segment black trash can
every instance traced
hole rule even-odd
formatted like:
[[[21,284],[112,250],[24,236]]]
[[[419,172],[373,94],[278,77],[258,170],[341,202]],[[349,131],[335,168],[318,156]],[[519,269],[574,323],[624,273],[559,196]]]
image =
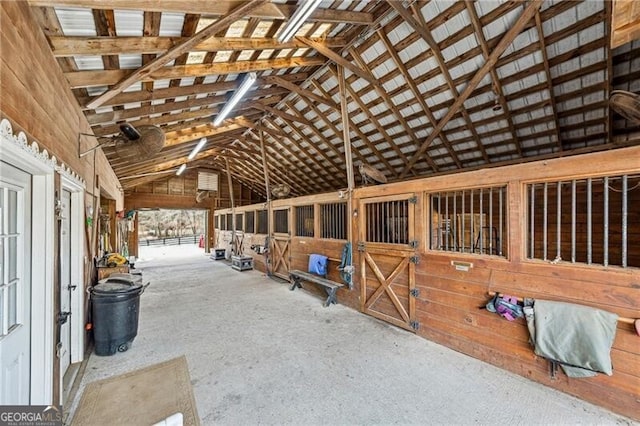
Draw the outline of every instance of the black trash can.
[[[114,355],[116,351],[121,352],[127,351],[137,334],[138,326],[140,296],[145,288],[137,277],[124,277],[120,276],[103,280],[91,289],[93,324],[96,355],[103,356]]]

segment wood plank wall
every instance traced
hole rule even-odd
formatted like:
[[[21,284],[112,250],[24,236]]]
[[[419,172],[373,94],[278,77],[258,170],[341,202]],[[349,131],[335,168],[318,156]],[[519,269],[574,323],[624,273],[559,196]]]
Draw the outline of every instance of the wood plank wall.
[[[550,300],[558,300],[601,308],[629,318],[640,318],[640,269],[549,262],[527,259],[525,243],[527,227],[527,183],[587,177],[587,170],[597,170],[597,176],[638,173],[640,169],[640,146],[613,151],[417,180],[355,189],[354,206],[361,199],[399,194],[414,193],[418,199],[415,228],[418,233],[420,262],[416,267],[415,287],[421,291],[415,301],[416,319],[420,324],[418,335],[502,368],[640,421],[640,339],[629,324],[619,324],[612,352],[614,375],[610,377],[603,375],[587,379],[569,379],[561,372],[555,380],[550,377],[548,363],[534,354],[528,342],[528,332],[523,319],[510,322],[480,307],[487,303],[489,291]],[[505,234],[508,257],[428,250],[430,220],[427,194],[434,192],[473,188],[479,186],[507,186],[507,220]],[[291,220],[291,268],[306,270],[310,253],[319,253],[338,260],[345,241],[294,236],[295,220]],[[361,311],[359,270],[354,276],[354,290],[340,290],[338,294],[339,303]],[[308,205],[329,200],[338,201],[337,194],[324,194],[274,202],[272,209],[288,206]],[[266,235],[245,235],[244,253],[254,258],[255,269],[265,272],[265,256],[254,253],[250,248],[251,244],[264,244]],[[630,246],[638,240],[635,236],[638,219],[636,212],[630,212]],[[230,249],[231,231],[219,231],[218,247]],[[457,271],[451,261],[471,262],[474,266],[467,272]],[[236,213],[263,209],[262,203],[235,209]],[[304,288],[317,295],[320,303],[323,294],[316,286],[310,285]],[[339,282],[334,260],[330,265],[330,278]],[[358,241],[354,241],[354,264],[359,265],[356,247]],[[360,223],[355,218],[352,225],[356,230]],[[215,212],[221,214],[231,213],[230,209]],[[637,196],[630,193],[630,200],[637,200]]]
[[[0,55],[0,115],[9,119],[14,126],[15,133],[22,130],[33,140],[85,179],[87,183],[87,192],[97,194],[98,190],[91,190],[99,183],[100,189],[108,194],[116,203],[118,210],[122,209],[123,199],[118,180],[103,153],[99,150],[80,159],[78,155],[78,133],[91,133],[91,129],[75,99],[61,70],[53,56],[44,34],[40,31],[33,31],[40,27],[26,1],[2,1],[0,5],[0,39],[2,55]],[[84,137],[81,143],[81,149],[85,150],[95,145],[95,139]]]

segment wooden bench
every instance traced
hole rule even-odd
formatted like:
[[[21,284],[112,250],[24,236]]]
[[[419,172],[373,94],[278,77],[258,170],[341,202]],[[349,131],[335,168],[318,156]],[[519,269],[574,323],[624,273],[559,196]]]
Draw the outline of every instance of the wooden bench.
[[[335,282],[314,274],[297,270],[292,270],[288,273],[292,282],[290,289],[292,291],[297,287],[302,288],[300,281],[305,281],[316,284],[324,288],[328,296],[323,306],[326,307],[333,303],[337,305],[336,293],[339,288],[345,287],[345,284]]]

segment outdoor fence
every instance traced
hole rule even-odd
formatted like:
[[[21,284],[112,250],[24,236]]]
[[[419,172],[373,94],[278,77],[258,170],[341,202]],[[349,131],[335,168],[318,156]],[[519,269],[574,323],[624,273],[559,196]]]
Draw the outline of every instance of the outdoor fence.
[[[139,246],[151,246],[172,245],[176,245],[197,244],[199,241],[200,235],[192,235],[190,236],[172,237],[168,237],[153,239],[139,239]]]

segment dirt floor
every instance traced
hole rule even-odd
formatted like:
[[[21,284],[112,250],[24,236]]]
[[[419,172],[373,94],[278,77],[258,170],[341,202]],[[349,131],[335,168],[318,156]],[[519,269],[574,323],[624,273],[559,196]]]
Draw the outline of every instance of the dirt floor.
[[[213,261],[195,246],[144,248],[137,264],[151,284],[141,298],[139,333],[129,351],[106,357],[90,356],[79,389],[71,405],[72,414],[86,383],[126,372],[186,354],[200,418],[204,425],[224,424],[235,425],[271,424],[313,425],[328,424],[478,424],[505,425],[528,424],[633,424],[628,419],[451,350],[341,305],[323,308],[321,299],[304,291],[290,292],[286,283],[273,280],[256,271],[237,272],[223,261]]]

